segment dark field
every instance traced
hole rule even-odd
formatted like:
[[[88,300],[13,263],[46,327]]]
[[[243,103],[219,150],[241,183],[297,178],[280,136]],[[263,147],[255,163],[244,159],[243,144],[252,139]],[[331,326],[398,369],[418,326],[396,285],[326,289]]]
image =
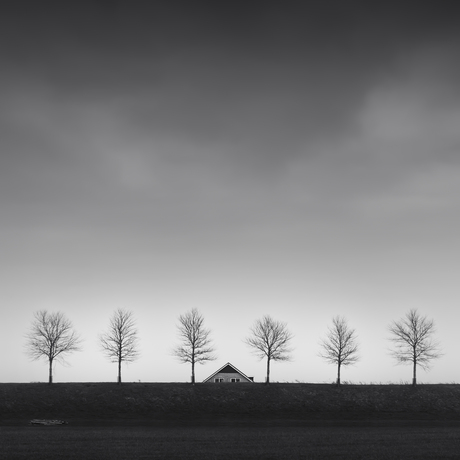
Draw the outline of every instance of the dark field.
[[[1,445],[0,459],[111,459],[145,459],[150,458],[205,459],[229,458],[250,459],[382,459],[458,459],[460,450],[460,428],[446,427],[406,427],[402,428],[382,427],[267,427],[263,428],[249,427],[171,427],[167,428],[151,427],[67,427],[0,427]]]
[[[402,385],[364,385],[336,387],[330,385],[296,384],[273,384],[268,387],[258,384],[225,385],[151,384],[68,383],[64,384],[0,384],[0,459],[135,459],[148,458],[209,459],[225,457],[279,459],[456,459],[460,458],[460,385],[421,385],[415,388]],[[67,424],[59,426],[30,426],[29,421],[33,418],[66,420]]]

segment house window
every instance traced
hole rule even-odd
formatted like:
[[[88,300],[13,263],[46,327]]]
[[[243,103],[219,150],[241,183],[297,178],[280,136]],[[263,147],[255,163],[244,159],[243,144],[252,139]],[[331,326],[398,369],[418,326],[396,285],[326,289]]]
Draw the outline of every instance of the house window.
[[[215,383],[219,383],[224,382],[224,379],[222,378],[215,378],[214,381]]]
[[[240,378],[231,378],[231,382],[233,383],[240,382]]]

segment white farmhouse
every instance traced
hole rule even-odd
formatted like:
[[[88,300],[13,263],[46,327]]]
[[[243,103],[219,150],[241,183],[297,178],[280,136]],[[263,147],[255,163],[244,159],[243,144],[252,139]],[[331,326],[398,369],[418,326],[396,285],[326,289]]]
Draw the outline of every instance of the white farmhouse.
[[[222,367],[207,378],[202,383],[253,383],[253,377],[248,377],[229,362]]]

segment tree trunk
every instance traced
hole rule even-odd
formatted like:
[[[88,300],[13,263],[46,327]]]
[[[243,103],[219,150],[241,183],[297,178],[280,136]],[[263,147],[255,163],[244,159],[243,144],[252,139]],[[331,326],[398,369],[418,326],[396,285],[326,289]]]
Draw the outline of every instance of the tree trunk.
[[[341,383],[340,373],[341,371],[341,365],[339,362],[338,367],[337,382],[338,387]]]
[[[267,358],[267,371],[266,380],[265,384],[268,385],[270,384],[270,360],[271,359]]]
[[[415,386],[416,384],[416,366],[417,364],[415,359],[413,362],[413,374],[412,385]]]
[[[121,364],[122,362],[121,357],[119,357],[118,362],[118,377],[117,384],[121,385],[122,380],[121,379]]]
[[[53,383],[52,368],[52,364],[53,360],[51,358],[49,361],[49,379],[48,383],[51,384]]]
[[[192,361],[192,371],[191,382],[193,386],[195,383],[195,363],[196,362]]]

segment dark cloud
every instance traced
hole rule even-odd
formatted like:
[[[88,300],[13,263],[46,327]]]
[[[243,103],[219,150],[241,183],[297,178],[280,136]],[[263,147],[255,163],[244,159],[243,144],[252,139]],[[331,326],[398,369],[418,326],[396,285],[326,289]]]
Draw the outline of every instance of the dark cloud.
[[[128,124],[157,135],[183,136],[193,141],[203,139],[233,143],[235,152],[242,157],[252,154],[269,158],[288,155],[310,139],[350,129],[354,115],[369,92],[385,75],[392,75],[399,60],[411,55],[413,49],[433,40],[458,39],[458,33],[448,7],[440,8],[432,3],[395,5],[390,2],[370,6],[363,2],[290,2],[282,5],[276,2],[233,3],[226,6],[204,3],[170,2],[160,5],[149,2],[84,2],[65,6],[52,2],[38,5],[34,3],[22,8],[15,6],[4,18],[5,33],[9,40],[3,41],[3,51],[9,55],[7,74],[19,85],[42,87],[52,95],[71,105],[81,100],[96,101],[123,114]]]
[[[327,157],[322,164],[344,165],[340,175],[318,168],[333,182],[329,189],[340,190],[348,180],[350,189],[360,190],[402,174],[415,162],[415,156],[407,153],[419,147],[405,139],[405,152],[398,161],[374,161],[393,151],[390,137],[397,136],[393,120],[397,118],[420,127],[437,126],[427,114],[441,113],[449,104],[455,114],[458,91],[458,66],[454,57],[458,48],[458,31],[453,4],[383,2],[372,6],[365,2],[251,2],[248,6],[233,2],[227,6],[203,3],[169,2],[159,6],[150,2],[82,2],[64,6],[59,2],[32,3],[21,8],[15,1],[1,21],[7,39],[0,44],[6,68],[1,80],[5,102],[0,110],[2,125],[3,176],[19,171],[23,180],[12,187],[20,191],[23,183],[41,192],[36,195],[53,202],[54,186],[65,189],[70,199],[93,192],[105,202],[118,187],[134,190],[154,180],[171,193],[173,202],[184,183],[199,196],[220,187],[227,191],[241,187],[247,193],[278,179],[298,161],[300,171],[312,169],[303,160]],[[452,155],[457,141],[450,131],[447,137],[453,149],[442,149],[441,157]],[[395,98],[386,109],[385,95]],[[357,182],[355,170],[366,171]],[[433,139],[443,135],[437,130]],[[419,111],[428,110],[422,118]],[[382,144],[379,133],[386,139]]]

